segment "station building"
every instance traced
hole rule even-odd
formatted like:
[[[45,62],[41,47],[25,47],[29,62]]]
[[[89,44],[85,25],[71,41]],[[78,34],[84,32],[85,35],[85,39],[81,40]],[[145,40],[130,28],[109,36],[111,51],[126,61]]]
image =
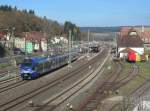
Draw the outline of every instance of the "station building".
[[[139,34],[136,29],[135,29],[131,27],[123,27],[118,35],[117,40],[117,51],[120,58],[124,58],[127,57],[129,52],[131,53],[140,54],[138,55],[143,55],[144,53],[144,43],[141,38]]]

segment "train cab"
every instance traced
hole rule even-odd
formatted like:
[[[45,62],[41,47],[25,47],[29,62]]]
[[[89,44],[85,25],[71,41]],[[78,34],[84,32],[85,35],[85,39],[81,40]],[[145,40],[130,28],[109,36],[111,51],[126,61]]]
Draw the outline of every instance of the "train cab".
[[[24,79],[32,79],[32,76],[34,72],[35,74],[34,67],[33,60],[29,58],[26,58],[23,62],[20,67],[20,76]]]

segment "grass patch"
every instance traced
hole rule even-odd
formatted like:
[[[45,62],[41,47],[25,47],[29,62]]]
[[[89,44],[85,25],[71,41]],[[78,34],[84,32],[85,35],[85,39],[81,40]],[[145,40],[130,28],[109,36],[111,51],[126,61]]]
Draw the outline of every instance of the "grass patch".
[[[136,76],[134,79],[124,86],[120,88],[120,91],[122,95],[127,95],[131,93],[133,91],[139,86],[140,86],[140,84],[144,82],[144,79],[140,78],[142,77]]]
[[[10,67],[10,64],[0,64],[0,69],[4,69],[5,68]]]
[[[120,94],[119,95],[125,96],[125,97],[135,90],[142,84],[147,80],[150,79],[150,72],[149,74],[150,70],[150,61],[146,62],[137,62],[136,65],[138,65],[140,70],[138,75],[132,80],[127,83],[127,84],[123,86],[118,90],[120,90]],[[125,105],[122,100],[113,110],[114,111],[123,111]],[[131,65],[130,63],[124,63],[125,68],[123,72],[124,75],[128,73],[127,71],[128,71]],[[129,111],[133,110],[133,105],[129,105],[128,108]],[[132,102],[130,101],[126,103]]]
[[[132,65],[133,64],[131,64],[127,62],[121,62],[123,65],[123,69],[119,77],[117,78],[120,80],[128,76],[129,71]]]
[[[122,87],[120,89],[120,94],[123,95],[128,95],[129,94],[137,88],[143,83],[145,83],[143,82],[150,78],[150,72],[149,74],[150,70],[150,62],[137,62],[136,65],[138,65],[140,70],[138,75],[131,81],[128,82],[130,83],[128,83]]]

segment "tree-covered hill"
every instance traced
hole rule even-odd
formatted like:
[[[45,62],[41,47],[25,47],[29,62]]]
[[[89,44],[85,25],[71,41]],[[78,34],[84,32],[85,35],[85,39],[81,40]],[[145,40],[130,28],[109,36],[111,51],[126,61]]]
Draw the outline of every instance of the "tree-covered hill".
[[[63,30],[61,25],[56,21],[50,20],[45,17],[41,17],[37,16],[33,10],[20,10],[16,8],[18,7],[13,7],[6,5],[1,5],[0,8],[0,28],[1,30],[10,28],[15,27],[15,32],[20,33],[20,32],[33,31],[43,31],[50,32],[56,35],[59,34],[61,34],[62,30]]]
[[[46,18],[46,16],[42,17],[37,16],[33,10],[25,10],[27,9],[21,10],[17,9],[17,7],[13,7],[6,5],[1,5],[0,8],[0,32],[4,31],[3,30],[15,28],[15,33],[27,32],[32,31],[44,31],[54,36],[65,34],[67,35],[70,29],[72,32],[72,34],[77,35],[79,36],[80,30],[76,25],[68,21],[66,21],[63,25],[56,21],[52,20]]]

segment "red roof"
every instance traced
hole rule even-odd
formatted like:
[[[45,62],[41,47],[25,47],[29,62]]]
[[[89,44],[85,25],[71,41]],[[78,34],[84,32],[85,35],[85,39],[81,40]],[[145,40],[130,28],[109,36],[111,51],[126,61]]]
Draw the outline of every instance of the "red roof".
[[[133,28],[125,27],[126,28],[122,28],[118,37],[117,42],[118,46],[121,47],[143,47],[143,42],[140,37],[137,31]]]
[[[136,29],[141,39],[142,39],[144,43],[150,43],[150,28],[148,27],[138,27],[134,28]]]
[[[4,39],[5,35],[5,33],[1,32],[0,33],[0,39]]]
[[[4,36],[3,34],[0,34],[0,39],[5,37]]]
[[[124,27],[122,28],[121,28],[120,32],[120,36],[127,36],[131,28],[129,27]]]
[[[42,40],[46,40],[48,36],[47,33],[41,32],[34,31],[30,32],[24,32],[21,34],[23,38],[24,36],[26,40],[28,40],[36,42],[36,41],[39,42]]]

